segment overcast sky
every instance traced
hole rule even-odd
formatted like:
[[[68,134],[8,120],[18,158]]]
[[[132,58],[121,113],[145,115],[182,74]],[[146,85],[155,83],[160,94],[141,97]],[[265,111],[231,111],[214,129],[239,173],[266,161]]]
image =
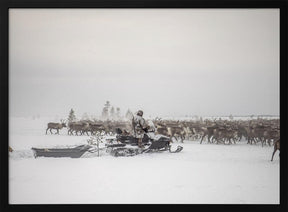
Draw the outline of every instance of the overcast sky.
[[[80,118],[85,112],[92,115],[100,116],[105,103],[108,99],[112,106],[120,108],[123,116],[129,108],[133,112],[139,109],[144,110],[144,116],[175,116],[196,115],[201,116],[234,115],[257,115],[262,114],[279,115],[279,68],[279,9],[9,9],[9,108],[11,116],[60,116],[67,117],[71,108],[75,110],[76,116]]]

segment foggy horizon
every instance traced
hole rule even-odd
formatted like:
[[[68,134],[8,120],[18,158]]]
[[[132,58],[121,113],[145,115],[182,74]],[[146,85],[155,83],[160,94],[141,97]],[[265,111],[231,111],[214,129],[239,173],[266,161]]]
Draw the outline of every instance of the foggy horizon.
[[[280,100],[280,42],[279,9],[9,9],[9,117],[48,116],[63,118],[68,117],[70,110],[74,110],[77,118],[81,119],[84,113],[100,117],[105,103],[108,100],[115,109],[119,107],[123,117],[129,108],[133,113],[140,109],[144,111],[144,117],[215,116],[249,116],[268,115],[279,116]]]

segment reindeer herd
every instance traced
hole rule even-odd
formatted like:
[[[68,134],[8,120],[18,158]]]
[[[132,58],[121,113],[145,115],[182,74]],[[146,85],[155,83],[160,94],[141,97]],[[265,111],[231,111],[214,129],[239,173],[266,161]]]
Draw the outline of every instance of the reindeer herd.
[[[52,130],[56,130],[55,134],[59,134],[59,130],[60,130],[65,127],[69,128],[68,129],[68,135],[74,135],[78,136],[85,135],[89,136],[90,135],[94,135],[98,132],[103,132],[108,135],[115,134],[115,129],[118,128],[126,129],[130,127],[129,125],[130,123],[129,122],[121,121],[112,121],[106,120],[108,121],[96,120],[85,120],[69,122],[67,124],[62,120],[61,119],[61,123],[48,123],[46,131],[46,135],[48,131],[49,130],[51,134],[53,134]]]
[[[186,140],[200,141],[200,145],[204,141],[211,144],[235,144],[240,141],[245,141],[251,145],[260,143],[262,147],[265,145],[274,146],[274,151],[273,156],[278,149],[280,151],[280,119],[260,119],[262,118],[246,120],[213,120],[207,119],[203,121],[201,120],[163,120],[160,118],[155,118],[149,122],[150,124],[150,130],[155,132],[155,134],[161,134],[170,137],[173,142],[183,142]],[[62,119],[60,123],[48,123],[48,126],[46,130],[46,134],[49,129],[52,135],[52,130],[56,130],[55,134],[59,134],[59,130],[65,127],[68,127],[68,135],[74,135],[78,136],[83,135],[94,135],[100,131],[110,135],[115,134],[115,130],[119,128],[131,133],[133,132],[132,125],[130,120],[115,121],[109,120],[104,121],[102,120],[84,120],[66,123]]]

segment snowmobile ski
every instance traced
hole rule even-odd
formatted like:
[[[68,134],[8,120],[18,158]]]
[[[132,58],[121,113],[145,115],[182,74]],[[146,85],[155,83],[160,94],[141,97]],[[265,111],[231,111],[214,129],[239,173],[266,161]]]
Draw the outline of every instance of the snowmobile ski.
[[[169,148],[169,152],[172,153],[177,153],[182,151],[183,149],[183,147],[181,146],[177,146],[177,149],[174,151],[171,150],[171,147]]]

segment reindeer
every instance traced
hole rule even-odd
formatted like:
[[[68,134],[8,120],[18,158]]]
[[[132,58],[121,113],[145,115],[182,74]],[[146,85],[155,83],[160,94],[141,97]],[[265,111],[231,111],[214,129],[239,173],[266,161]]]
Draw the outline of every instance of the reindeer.
[[[196,133],[195,130],[192,125],[188,122],[183,122],[183,128],[185,139],[190,140],[188,139],[192,139],[194,138]]]
[[[185,138],[185,132],[181,126],[177,126],[169,125],[171,126],[167,126],[168,131],[168,135],[170,135],[172,141],[173,136],[176,140],[177,142],[179,137],[181,142],[182,142],[182,144]]]
[[[280,156],[280,138],[278,138],[274,143],[274,152],[273,150],[271,161],[273,161],[273,158],[276,151],[279,150],[279,158]]]
[[[168,135],[168,130],[167,126],[166,126],[163,124],[156,124],[156,130],[155,134],[160,134],[170,137],[169,133]]]
[[[104,132],[102,131],[106,132],[106,128],[105,128],[104,124],[100,123],[90,123],[90,129],[91,135],[94,135],[98,132]]]
[[[255,131],[252,126],[249,125],[244,127],[247,133],[247,144],[248,144],[252,145],[253,143],[253,141],[255,145],[257,140],[256,139]]]
[[[269,146],[271,146],[272,140],[275,141],[276,141],[276,140],[280,135],[280,133],[278,129],[270,127],[271,128],[268,128],[265,130],[263,135],[264,137],[262,145],[268,143]]]
[[[238,139],[236,140],[240,141],[242,141],[240,140],[244,137],[247,141],[248,138],[247,131],[245,127],[246,126],[244,126],[240,124],[235,125],[237,126],[236,130],[237,128],[237,137]]]
[[[208,138],[208,143],[212,143],[213,142],[209,139],[214,135],[215,132],[218,128],[218,126],[213,125],[215,126],[210,126],[204,127],[202,128],[203,132],[200,142],[201,145],[202,143],[202,142],[205,136],[209,137]]]
[[[235,145],[236,143],[236,139],[237,131],[230,126],[224,126],[226,127],[221,127],[214,129],[213,138],[212,136],[212,141],[215,140],[217,145],[220,141],[221,142],[225,144],[228,142],[228,144],[232,144],[232,140],[231,142],[232,139]]]
[[[68,135],[73,135],[73,131],[78,137],[78,133],[79,131],[80,135],[83,135],[86,131],[86,133],[88,136],[89,124],[90,123],[82,121],[79,121],[75,122],[69,122],[68,125],[69,129],[68,130]]]
[[[56,129],[58,131],[54,134],[59,134],[59,130],[63,128],[63,127],[67,127],[64,121],[62,120],[61,119],[61,123],[51,123],[53,122],[48,123],[47,127],[48,126],[46,130],[46,135],[49,128],[50,129],[50,133],[53,134],[52,131],[52,129]]]

